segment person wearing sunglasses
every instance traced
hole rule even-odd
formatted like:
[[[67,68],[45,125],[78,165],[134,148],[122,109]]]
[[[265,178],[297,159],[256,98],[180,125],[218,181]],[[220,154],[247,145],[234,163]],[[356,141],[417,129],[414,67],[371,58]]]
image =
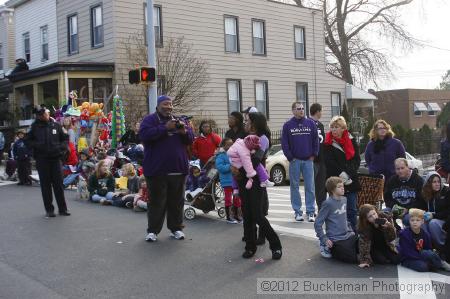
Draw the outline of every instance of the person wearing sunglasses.
[[[305,116],[305,108],[303,104],[299,102],[295,102],[291,105],[293,117],[283,125],[282,134],[282,149],[284,154],[290,163],[289,167],[290,187],[291,204],[294,211],[294,216],[296,221],[304,221],[303,215],[301,198],[299,190],[300,180],[301,175],[304,177],[306,212],[309,222],[315,222],[315,195],[314,172],[314,159],[318,156],[319,150],[319,139],[317,127],[314,121]]]

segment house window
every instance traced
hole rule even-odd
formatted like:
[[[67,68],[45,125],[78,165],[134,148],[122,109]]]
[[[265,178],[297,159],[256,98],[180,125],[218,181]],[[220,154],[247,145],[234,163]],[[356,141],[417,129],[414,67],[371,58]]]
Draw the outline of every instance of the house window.
[[[305,109],[305,113],[309,116],[309,110],[308,91],[308,84],[304,82],[297,82],[296,85],[296,101],[303,104],[303,105]]]
[[[236,111],[241,111],[241,81],[239,80],[231,79],[227,81],[228,105],[229,114],[230,113]]]
[[[3,70],[4,67],[3,62],[3,46],[4,45],[0,44],[0,70]]]
[[[23,34],[23,43],[24,55],[26,62],[30,62],[31,58],[30,53],[30,37],[29,32],[27,32]]]
[[[264,55],[266,54],[265,35],[265,22],[261,20],[253,20],[252,23],[253,48],[253,54],[256,55]]]
[[[49,58],[49,54],[48,35],[48,26],[44,26],[40,28],[41,32],[41,60],[43,61],[47,61]]]
[[[68,17],[68,34],[69,32],[68,41],[68,52],[69,54],[73,54],[78,53],[78,20],[77,15],[73,15]]]
[[[227,52],[231,52],[238,53],[239,51],[239,44],[238,25],[238,21],[237,17],[230,16],[226,16],[225,19],[225,51]]]
[[[295,58],[298,59],[305,59],[306,56],[305,51],[305,37],[304,39],[305,33],[305,29],[302,27],[294,26],[295,47]]]
[[[93,93],[93,101],[99,103],[104,103],[106,98],[107,99],[108,99],[112,92],[112,79],[108,78],[104,78],[106,79],[92,79]]]
[[[157,47],[161,47],[163,46],[162,25],[162,10],[161,6],[157,5],[154,5],[153,14],[154,34],[155,42],[155,46]],[[147,27],[148,23],[147,10],[147,6],[145,2],[144,4],[144,17],[145,21],[144,28],[144,35],[145,43],[147,46]]]
[[[255,105],[259,112],[263,113],[266,117],[267,118],[269,118],[268,113],[268,82],[266,81],[255,81],[255,95],[256,101]]]
[[[98,47],[103,46],[103,24],[102,7],[103,6],[99,5],[92,8],[91,9],[91,46],[94,47]]]
[[[430,116],[436,116],[438,111],[439,113],[441,110],[440,105],[435,102],[430,102],[427,104],[428,114]]]
[[[426,105],[422,102],[414,102],[413,104],[413,108],[414,114],[415,116],[420,117],[422,116],[422,112],[424,112],[428,111],[428,109]]]
[[[332,92],[331,95],[331,117],[335,116],[340,115],[341,111],[341,95],[340,93]]]
[[[78,98],[77,100],[77,104],[81,106],[81,103],[86,101],[87,103],[89,100],[89,88],[88,79],[82,78],[69,78],[69,90],[75,90],[77,93]]]

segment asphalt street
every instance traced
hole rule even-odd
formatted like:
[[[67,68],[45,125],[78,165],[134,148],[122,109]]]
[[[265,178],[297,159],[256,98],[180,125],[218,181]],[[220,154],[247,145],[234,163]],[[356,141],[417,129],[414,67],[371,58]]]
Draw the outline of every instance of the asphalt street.
[[[322,258],[317,250],[317,242],[310,237],[292,233],[297,228],[310,229],[311,224],[274,222],[279,233],[283,246],[283,258],[279,261],[272,261],[268,245],[261,246],[253,259],[245,260],[241,257],[244,245],[241,239],[243,226],[229,224],[213,215],[205,216],[200,212],[194,220],[185,222],[186,241],[171,240],[165,228],[156,243],[145,243],[146,214],[108,206],[104,206],[78,200],[74,191],[66,191],[66,196],[72,216],[45,219],[39,186],[2,185],[0,189],[0,298],[195,298],[253,298],[261,296],[257,294],[257,279],[314,278],[326,278],[329,282],[339,278],[362,279],[371,280],[385,277],[398,282],[398,269],[394,266],[379,266],[362,270],[356,265],[350,265]],[[336,293],[327,295],[295,294],[301,298],[380,298],[380,295],[340,295]],[[390,295],[382,295],[382,298],[418,298],[397,293]],[[276,218],[293,216],[285,212],[268,216]],[[419,296],[421,298],[449,298],[444,295]],[[283,298],[293,296],[270,294],[271,297]],[[422,274],[413,273],[413,277],[424,278]],[[450,288],[447,284],[445,291],[450,295]]]

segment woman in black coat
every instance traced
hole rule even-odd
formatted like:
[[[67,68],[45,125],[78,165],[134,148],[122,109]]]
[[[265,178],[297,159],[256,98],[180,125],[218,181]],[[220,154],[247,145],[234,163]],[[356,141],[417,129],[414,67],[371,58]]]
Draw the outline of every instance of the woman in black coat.
[[[324,143],[324,153],[326,168],[327,178],[333,176],[341,177],[344,181],[345,193],[347,200],[347,218],[355,232],[357,217],[357,193],[360,189],[357,172],[360,165],[360,158],[359,149],[355,139],[353,137],[348,131],[345,119],[341,116],[334,116],[330,123],[330,131],[326,135]]]

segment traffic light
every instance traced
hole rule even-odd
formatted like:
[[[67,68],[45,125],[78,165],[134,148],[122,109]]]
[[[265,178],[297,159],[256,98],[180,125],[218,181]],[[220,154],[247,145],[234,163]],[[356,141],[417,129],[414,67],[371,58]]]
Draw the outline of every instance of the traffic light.
[[[151,67],[141,67],[140,70],[140,81],[143,82],[154,82],[156,79],[156,73],[155,68]]]
[[[139,69],[129,70],[129,83],[132,84],[139,84],[140,82],[140,71]]]
[[[156,81],[156,71],[154,67],[139,67],[139,68],[132,70],[129,71],[129,83],[132,84],[137,84],[147,82],[152,82]]]

